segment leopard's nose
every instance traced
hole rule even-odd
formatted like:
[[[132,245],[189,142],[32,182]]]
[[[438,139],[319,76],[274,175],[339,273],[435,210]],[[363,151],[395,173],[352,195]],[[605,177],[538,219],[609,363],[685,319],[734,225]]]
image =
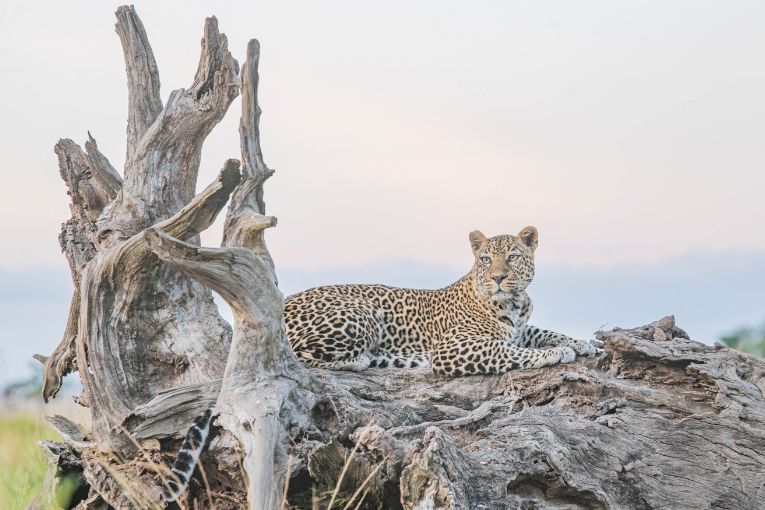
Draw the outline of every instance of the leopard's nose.
[[[497,276],[492,276],[491,278],[499,285],[506,277],[505,275],[501,275]]]

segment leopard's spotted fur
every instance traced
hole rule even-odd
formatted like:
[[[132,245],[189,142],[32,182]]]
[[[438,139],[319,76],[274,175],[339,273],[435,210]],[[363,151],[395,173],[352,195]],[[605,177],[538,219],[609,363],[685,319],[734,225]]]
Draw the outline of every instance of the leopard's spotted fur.
[[[296,357],[309,366],[358,371],[371,367],[419,367],[431,365],[435,373],[452,376],[497,373],[517,368],[537,367],[574,360],[576,354],[591,354],[598,351],[592,343],[527,325],[533,306],[525,290],[534,277],[534,254],[537,244],[537,229],[527,226],[517,235],[503,235],[488,239],[476,230],[469,236],[475,259],[473,267],[467,275],[448,287],[437,290],[417,290],[375,285],[337,285],[310,289],[287,298],[285,313],[287,336]]]

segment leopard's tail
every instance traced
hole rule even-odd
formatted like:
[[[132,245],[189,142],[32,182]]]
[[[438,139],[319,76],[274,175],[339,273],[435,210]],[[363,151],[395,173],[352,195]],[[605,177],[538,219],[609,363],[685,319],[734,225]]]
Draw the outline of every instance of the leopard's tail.
[[[212,407],[195,419],[193,424],[188,431],[172,467],[173,476],[169,476],[163,491],[163,497],[166,502],[175,501],[185,490],[193,474],[206,442],[210,429],[212,414]]]

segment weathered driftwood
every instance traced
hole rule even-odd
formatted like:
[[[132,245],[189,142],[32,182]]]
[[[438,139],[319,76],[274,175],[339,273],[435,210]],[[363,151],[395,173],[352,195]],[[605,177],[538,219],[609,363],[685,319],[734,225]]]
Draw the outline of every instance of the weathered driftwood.
[[[159,496],[166,463],[193,416],[214,402],[218,418],[212,441],[200,464],[206,476],[193,480],[181,504],[190,508],[403,508],[407,509],[594,508],[760,508],[765,496],[765,361],[721,347],[692,342],[670,317],[641,328],[597,333],[606,348],[599,358],[581,358],[574,363],[495,376],[437,379],[427,370],[376,369],[356,374],[303,368],[289,350],[282,321],[283,298],[278,288],[275,266],[264,241],[264,230],[277,223],[264,212],[263,183],[273,172],[264,165],[259,138],[257,97],[259,44],[251,40],[241,75],[213,18],[207,20],[199,69],[190,91],[175,91],[165,107],[159,101],[159,78],[147,37],[133,8],[119,8],[117,29],[125,52],[129,88],[128,153],[123,183],[90,138],[85,153],[69,140],[57,144],[62,174],[72,195],[72,215],[61,236],[76,288],[63,341],[45,363],[45,398],[54,397],[64,374],[78,369],[85,391],[79,402],[90,407],[94,427],[91,433],[60,417],[51,419],[64,441],[46,448],[55,462],[49,485],[66,472],[79,473],[82,483],[74,504],[80,509],[163,506]],[[243,163],[229,159],[215,182],[194,198],[201,143],[241,88],[243,98],[240,131]],[[209,226],[230,197],[222,248],[198,247],[197,234]],[[233,331],[219,318],[208,289],[215,290],[231,305],[235,320]],[[35,502],[39,505],[52,500],[47,492]]]

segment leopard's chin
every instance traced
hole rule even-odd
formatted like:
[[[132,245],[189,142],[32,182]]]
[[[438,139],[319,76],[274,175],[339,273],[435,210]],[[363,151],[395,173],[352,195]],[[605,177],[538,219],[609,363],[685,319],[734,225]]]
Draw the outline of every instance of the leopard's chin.
[[[501,290],[497,290],[489,297],[493,301],[506,301],[511,299],[515,293]]]

